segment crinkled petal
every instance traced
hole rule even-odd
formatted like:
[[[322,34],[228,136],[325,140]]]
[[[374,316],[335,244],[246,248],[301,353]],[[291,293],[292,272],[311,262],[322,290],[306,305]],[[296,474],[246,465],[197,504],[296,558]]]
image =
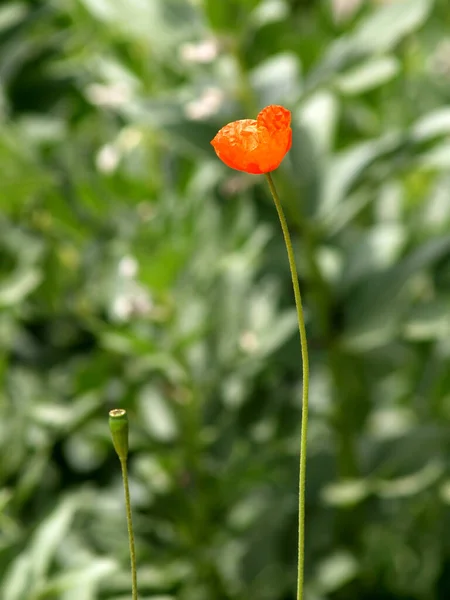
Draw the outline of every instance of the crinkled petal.
[[[269,105],[260,111],[257,117],[257,124],[264,127],[271,133],[280,132],[284,132],[290,128],[291,119],[291,115],[290,111],[279,105]]]

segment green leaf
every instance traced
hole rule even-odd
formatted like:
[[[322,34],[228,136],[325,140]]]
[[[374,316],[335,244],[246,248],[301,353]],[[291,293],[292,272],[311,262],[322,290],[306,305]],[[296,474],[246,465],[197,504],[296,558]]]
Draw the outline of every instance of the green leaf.
[[[429,15],[434,4],[434,0],[396,0],[381,7],[359,24],[355,32],[339,39],[330,46],[323,59],[311,73],[307,82],[307,89],[315,88],[321,84],[330,82],[335,75],[351,67],[356,67],[361,60],[375,54],[379,54],[391,50],[405,37],[421,26]]]
[[[301,79],[300,66],[298,58],[294,53],[282,53],[271,57],[260,64],[249,73],[250,81],[256,93],[260,107],[272,104],[277,104],[288,105],[295,103],[300,96],[301,90]]]
[[[235,24],[236,12],[235,14],[236,7],[233,2],[217,2],[214,0],[204,0],[205,15],[212,29],[221,32],[232,28]]]
[[[289,155],[292,168],[291,172],[292,184],[298,192],[303,213],[307,215],[314,215],[320,205],[323,173],[327,163],[327,159],[333,145],[339,107],[335,96],[325,91],[314,94],[293,111],[292,123],[293,137],[292,149]]]
[[[294,110],[293,121],[307,129],[316,148],[319,158],[330,153],[334,145],[340,106],[336,96],[328,91],[322,90],[312,95],[302,102],[298,109]]]
[[[396,46],[403,38],[416,30],[424,23],[434,4],[434,0],[397,0],[387,3],[378,9],[374,14],[367,17],[358,28],[356,32],[352,37],[352,42],[359,48],[367,52],[385,52]]]
[[[169,403],[168,399],[164,397],[156,386],[150,384],[143,387],[139,394],[139,403],[141,416],[146,429],[154,439],[163,442],[172,442],[178,435],[178,427],[173,410]]]
[[[60,501],[60,503],[54,510],[39,526],[32,539],[29,550],[30,554],[30,574],[34,587],[40,587],[43,582],[58,549],[58,547],[63,541],[69,531],[78,506],[78,499],[73,496],[69,496]]]
[[[98,589],[101,583],[110,576],[117,571],[117,565],[112,559],[104,559],[97,557],[93,557],[90,564],[77,569],[72,569],[64,573],[49,580],[42,591],[41,597],[57,597],[63,600],[95,600],[98,596]]]
[[[448,297],[440,297],[427,303],[422,306],[415,307],[410,313],[404,325],[403,331],[406,338],[413,341],[423,341],[441,339],[446,339],[450,334],[450,296]]]
[[[362,94],[386,83],[393,79],[398,73],[400,69],[400,63],[395,57],[384,57],[382,58],[376,58],[366,62],[359,66],[349,70],[337,78],[336,83],[337,88],[341,93],[349,96]]]
[[[14,26],[24,18],[28,11],[26,4],[22,2],[9,2],[8,4],[0,9],[0,32]]]
[[[142,43],[146,43],[155,50],[165,51],[177,45],[197,30],[198,23],[195,11],[189,3],[178,0],[153,0],[149,1],[137,0],[79,0],[92,15],[96,19],[116,29],[120,34],[130,38],[135,38]]]
[[[249,20],[254,27],[263,27],[276,22],[283,21],[289,17],[289,9],[286,0],[263,0],[258,3],[256,7],[249,16]]]
[[[417,163],[421,168],[437,170],[444,170],[450,168],[450,142],[446,141],[436,145],[428,151],[423,153],[417,157]]]
[[[353,555],[346,551],[342,550],[338,550],[333,554],[320,562],[317,571],[317,579],[318,585],[321,591],[328,593],[335,591],[351,581],[356,577],[359,570],[359,565],[357,560]]]
[[[378,159],[385,157],[402,146],[402,139],[400,135],[394,133],[390,133],[378,139],[365,142],[357,145],[336,155],[329,162],[326,169],[324,187],[319,210],[325,220],[332,222],[334,210],[339,211],[341,203],[352,189],[362,177],[367,169]]]
[[[363,501],[372,492],[370,481],[366,479],[357,479],[355,480],[345,480],[329,484],[324,487],[321,494],[323,501],[331,506],[344,507],[352,507]]]
[[[424,116],[423,116],[412,126],[411,134],[415,142],[425,142],[431,139],[450,133],[450,108],[442,108],[432,111]]]
[[[376,484],[375,488],[378,495],[384,498],[398,498],[414,496],[436,484],[445,472],[445,466],[438,460],[432,460],[421,469],[413,474],[403,477],[388,481],[379,480]]]
[[[2,593],[4,593],[4,600],[24,600],[28,597],[30,580],[29,575],[31,563],[31,558],[29,554],[23,551],[10,565],[3,579],[2,586]]]
[[[339,291],[347,289],[359,281],[368,279],[371,273],[379,273],[396,264],[399,259],[407,238],[406,231],[400,223],[388,223],[380,224],[371,229],[367,229],[359,235],[355,235],[348,243],[344,260],[343,270],[339,283]]]
[[[349,292],[346,315],[346,331],[343,339],[344,343],[350,347],[361,350],[366,350],[376,347],[385,343],[394,336],[399,334],[402,321],[408,308],[412,302],[413,297],[407,285],[414,276],[450,254],[450,236],[446,235],[429,241],[425,243],[400,262],[384,272],[371,276],[364,287]]]
[[[16,271],[13,275],[0,285],[0,307],[13,306],[22,301],[37,288],[42,281],[43,275],[39,269],[25,267]]]

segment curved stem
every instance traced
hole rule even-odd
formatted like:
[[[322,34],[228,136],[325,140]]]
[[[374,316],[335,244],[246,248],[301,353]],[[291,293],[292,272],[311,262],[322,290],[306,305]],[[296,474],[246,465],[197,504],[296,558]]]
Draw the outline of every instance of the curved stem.
[[[302,385],[302,417],[300,447],[299,474],[299,498],[298,539],[298,567],[297,590],[297,600],[303,600],[304,572],[304,551],[305,529],[305,502],[307,438],[308,416],[309,370],[309,363],[306,331],[296,263],[291,239],[283,209],[270,172],[266,176],[279,218],[287,252],[293,287],[296,307],[301,346],[303,380]]]
[[[132,600],[138,600],[137,589],[137,580],[136,559],[134,537],[132,521],[131,505],[129,489],[127,463],[125,458],[120,460],[121,465],[123,482],[125,495],[126,512],[129,543],[131,564],[132,586]]]

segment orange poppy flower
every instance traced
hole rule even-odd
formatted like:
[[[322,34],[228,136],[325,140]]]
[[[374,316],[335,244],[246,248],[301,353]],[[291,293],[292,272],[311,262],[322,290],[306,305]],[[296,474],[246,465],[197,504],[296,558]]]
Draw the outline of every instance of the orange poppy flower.
[[[271,105],[263,109],[258,115],[256,120],[248,119],[231,122],[220,130],[211,142],[219,158],[228,166],[234,169],[252,174],[262,174],[275,170],[280,164],[286,154],[290,150],[292,142],[292,131],[290,126],[291,116],[290,111],[281,106]]]

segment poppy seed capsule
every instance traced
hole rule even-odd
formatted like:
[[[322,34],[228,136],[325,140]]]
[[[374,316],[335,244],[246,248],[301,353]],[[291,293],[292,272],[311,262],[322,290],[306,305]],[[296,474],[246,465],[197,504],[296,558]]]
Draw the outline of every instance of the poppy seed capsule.
[[[125,409],[114,409],[109,412],[109,426],[111,433],[114,447],[121,462],[127,460],[128,450],[128,417]]]

